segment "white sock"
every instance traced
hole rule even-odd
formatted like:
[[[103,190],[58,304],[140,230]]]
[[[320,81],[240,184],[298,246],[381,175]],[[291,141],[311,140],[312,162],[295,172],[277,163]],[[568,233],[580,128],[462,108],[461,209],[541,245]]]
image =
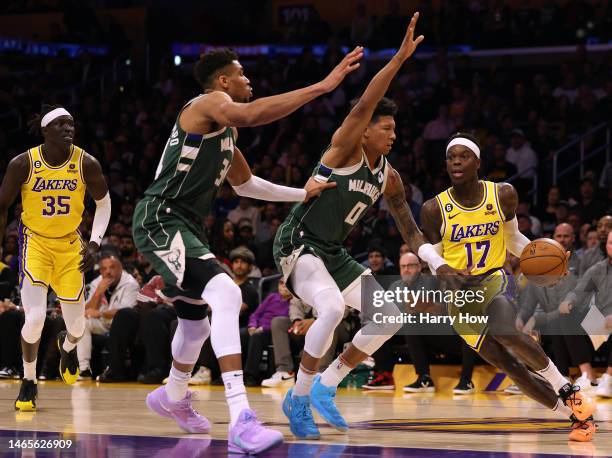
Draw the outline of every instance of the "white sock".
[[[544,369],[536,371],[535,372],[547,380],[552,386],[556,394],[564,386],[570,382],[558,371],[558,370],[554,363],[549,359],[548,366]]]
[[[168,398],[171,402],[175,403],[181,400],[186,396],[188,387],[188,382],[191,376],[191,372],[182,372],[172,365],[167,383],[165,388]]]
[[[564,403],[561,399],[558,399],[556,405],[552,410],[560,413],[566,417],[568,418],[571,417],[572,413],[573,413],[571,409],[567,406]]]
[[[23,359],[24,379],[30,380],[35,382],[33,383],[37,383],[36,373],[36,369],[37,359],[35,359],[35,360],[31,362],[27,362]]]
[[[332,386],[337,387],[340,383],[350,372],[353,368],[348,365],[340,355],[333,361],[323,373],[321,377],[321,383],[328,387]]]
[[[241,370],[222,373],[222,378],[224,383],[226,400],[230,411],[230,429],[235,425],[242,410],[250,408],[243,379],[243,371]]]
[[[64,342],[62,346],[65,351],[68,352],[72,351],[76,346],[78,344],[70,342],[70,341],[67,334],[64,340]]]
[[[316,371],[313,371],[306,369],[300,364],[297,376],[297,380],[295,385],[293,389],[293,396],[300,396],[309,395],[313,380],[314,376],[316,375]]]

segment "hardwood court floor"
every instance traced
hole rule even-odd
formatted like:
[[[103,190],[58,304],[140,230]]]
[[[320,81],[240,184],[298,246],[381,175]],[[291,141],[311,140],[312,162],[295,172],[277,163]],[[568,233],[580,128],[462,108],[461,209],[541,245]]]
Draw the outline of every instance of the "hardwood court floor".
[[[286,445],[268,455],[277,456],[450,456],[542,456],[547,454],[591,456],[612,456],[612,400],[600,401],[597,416],[599,428],[594,441],[588,444],[569,444],[567,440],[568,423],[524,396],[511,396],[494,393],[460,397],[444,394],[404,394],[399,390],[394,393],[365,393],[360,390],[340,390],[337,401],[351,427],[347,435],[326,427],[317,416],[323,438],[319,441],[296,442],[290,433],[280,407],[286,389],[249,389],[249,401],[262,420],[280,429],[285,435]],[[2,381],[0,385],[0,453],[4,456],[35,456],[9,447],[9,439],[71,439],[75,445],[60,456],[147,456],[220,456],[226,453],[227,412],[222,387],[196,387],[197,397],[194,407],[212,421],[214,427],[210,436],[186,435],[171,421],[157,417],[146,408],[144,398],[153,387],[136,384],[98,384],[94,382],[79,382],[71,388],[59,382],[39,382],[38,412],[34,413],[16,413],[12,407],[20,386],[18,381]]]

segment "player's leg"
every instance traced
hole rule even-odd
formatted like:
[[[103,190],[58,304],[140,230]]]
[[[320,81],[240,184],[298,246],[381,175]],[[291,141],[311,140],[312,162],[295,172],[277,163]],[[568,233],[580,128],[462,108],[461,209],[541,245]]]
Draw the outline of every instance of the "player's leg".
[[[26,276],[22,279],[21,286],[21,302],[24,309],[25,319],[21,332],[21,343],[24,374],[19,395],[15,403],[15,410],[30,411],[36,410],[37,386],[37,379],[36,370],[38,350],[43,327],[46,315],[47,293],[47,287],[35,284]]]
[[[338,410],[334,401],[337,387],[350,371],[378,349],[389,339],[401,329],[401,324],[380,324],[370,320],[357,332],[348,348],[335,359],[321,375],[316,377],[312,388],[311,395],[313,405],[328,423],[337,429],[343,431],[348,430],[348,425]],[[362,277],[370,273],[361,266],[352,259],[344,263],[344,268],[353,279],[342,292],[345,303],[356,310],[362,310]],[[383,306],[382,313],[387,316],[400,314],[398,308],[392,303],[388,303]],[[375,281],[371,277],[369,281]]]
[[[216,261],[209,259],[206,264],[206,270],[199,276],[205,285],[201,294],[202,299],[210,306],[213,314],[211,329],[211,343],[218,360],[225,389],[226,399],[230,412],[230,418],[228,444],[229,452],[250,453],[258,453],[282,443],[283,437],[280,432],[264,427],[258,420],[255,412],[250,408],[243,379],[241,349],[239,327],[239,316],[242,299],[241,290],[228,275],[221,270]],[[195,356],[194,363],[199,355],[199,350]]]
[[[479,354],[491,364],[505,372],[524,393],[541,404],[562,415],[572,421],[572,429],[569,438],[576,441],[590,441],[595,431],[595,427],[592,416],[579,420],[573,415],[572,411],[558,395],[550,384],[544,379],[531,371],[505,348],[501,343],[491,336],[486,336],[480,348]]]
[[[574,386],[563,376],[538,343],[528,335],[517,332],[514,326],[516,315],[516,309],[505,296],[500,295],[493,299],[487,308],[486,312],[489,317],[489,335],[515,355],[522,362],[528,366],[536,373],[549,382],[555,392],[559,394],[565,404],[570,407],[579,420],[584,420],[591,416],[596,408],[595,403],[583,394],[578,392],[579,388]]]
[[[320,434],[315,424],[310,407],[310,390],[321,359],[329,348],[332,342],[334,333],[344,314],[345,304],[341,293],[334,279],[327,270],[324,262],[319,258],[310,254],[305,254],[298,259],[289,278],[289,286],[303,302],[312,306],[317,311],[317,318],[306,333],[304,349],[297,375],[296,385],[288,392],[283,405],[283,411],[289,417],[291,430],[298,438],[317,439]]]

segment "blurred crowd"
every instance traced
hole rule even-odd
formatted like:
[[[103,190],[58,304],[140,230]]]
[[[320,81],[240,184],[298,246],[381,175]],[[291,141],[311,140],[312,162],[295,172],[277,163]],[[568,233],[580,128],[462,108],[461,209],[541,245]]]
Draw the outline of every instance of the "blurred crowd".
[[[612,55],[590,56],[581,48],[561,65],[514,68],[510,62],[483,68],[450,58],[442,47],[431,60],[411,60],[394,80],[388,95],[398,103],[397,139],[388,159],[403,177],[407,199],[418,223],[421,203],[450,186],[444,167],[444,145],[448,136],[459,129],[474,132],[482,145],[481,177],[495,181],[512,181],[519,191],[518,227],[530,239],[553,236],[571,251],[576,282],[594,265],[607,259],[606,240],[612,221],[612,169],[599,155],[587,162],[582,176],[552,185],[552,160],[554,152],[574,137],[609,119],[612,112]],[[79,60],[36,58],[34,67],[7,64],[0,76],[0,107],[18,111],[20,119],[31,119],[42,102],[63,104],[75,116],[77,144],[99,159],[110,187],[113,213],[97,269],[87,273],[89,336],[79,349],[84,377],[99,375],[102,382],[137,378],[144,383],[160,383],[167,374],[170,362],[170,341],[177,320],[173,308],[160,302],[154,294],[161,280],[134,247],[131,232],[133,208],[153,178],[162,150],[182,105],[199,92],[187,67],[162,64],[154,81],[148,84],[137,70],[128,81],[102,93],[85,87],[67,92],[54,90],[69,82],[87,81],[83,63],[103,67],[104,63],[85,56]],[[243,290],[241,323],[247,382],[270,386],[290,380],[305,332],[317,315],[278,285],[271,247],[276,230],[290,209],[290,204],[266,203],[237,197],[226,183],[221,189],[211,214],[202,219],[213,252]],[[368,60],[333,93],[312,102],[293,115],[271,125],[241,130],[238,142],[255,174],[279,184],[302,187],[335,130],[347,112],[350,100],[359,95],[380,64]],[[403,259],[406,249],[383,200],[366,214],[346,241],[347,251],[377,274],[401,274],[407,268],[421,270],[417,260]],[[22,206],[17,201],[9,216],[0,268],[0,341],[0,376],[13,376],[20,371],[19,324],[23,319],[16,285],[18,268],[17,228]],[[243,61],[257,98],[314,83],[342,58],[338,40],[333,38],[323,59],[316,59],[308,48],[297,60],[282,56]],[[426,373],[429,341],[407,343],[401,338],[392,340],[370,362],[377,374],[371,386],[395,386],[390,374],[402,351]],[[46,343],[64,324],[52,293],[39,361],[42,377],[57,378],[56,349]],[[21,128],[0,130],[0,177],[11,158],[42,141]],[[565,297],[560,291],[548,305],[532,291],[531,305],[540,304],[540,309],[524,307],[516,328],[528,332],[550,323],[535,315],[557,311]],[[580,356],[567,355],[578,344],[556,340],[549,345],[558,363],[561,345],[566,347],[567,367],[592,364],[597,353],[584,335]],[[195,379],[213,383],[219,373],[211,347],[204,345]],[[330,359],[358,327],[359,316],[348,310],[336,336]],[[474,7],[477,14],[490,15],[475,2],[442,2],[445,9]],[[475,360],[469,351],[459,351],[464,366],[466,387]],[[94,211],[89,201],[80,230],[88,239]],[[501,6],[499,16],[507,27],[518,27]],[[477,33],[475,25],[465,30],[447,26],[440,29],[457,33]],[[586,153],[600,145],[598,135],[585,142]],[[572,153],[560,157],[561,166],[570,165],[578,158]],[[567,2],[559,15],[567,20],[575,2]],[[581,371],[595,383],[592,366],[581,366]],[[113,271],[113,281],[100,281],[101,271]],[[507,267],[515,272],[517,261],[513,258]],[[366,33],[355,25],[350,33]]]

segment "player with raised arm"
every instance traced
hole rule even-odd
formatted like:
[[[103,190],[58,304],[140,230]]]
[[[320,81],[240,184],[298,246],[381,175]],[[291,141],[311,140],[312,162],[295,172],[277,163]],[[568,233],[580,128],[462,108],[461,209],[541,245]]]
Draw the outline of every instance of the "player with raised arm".
[[[404,186],[398,173],[391,167],[386,158],[396,137],[394,116],[396,109],[394,102],[384,97],[392,80],[406,60],[412,55],[424,36],[413,38],[418,16],[415,12],[407,29],[403,43],[395,55],[373,78],[333,136],[313,174],[317,181],[337,184],[335,188],[308,202],[296,205],[277,232],[274,244],[274,256],[279,269],[283,274],[287,285],[299,298],[316,309],[318,317],[308,331],[295,387],[288,392],[283,403],[283,411],[289,419],[291,431],[299,438],[318,439],[320,434],[312,416],[311,403],[332,426],[344,432],[349,427],[336,408],[334,401],[337,385],[352,368],[375,351],[399,329],[400,325],[359,331],[346,351],[335,360],[321,376],[316,375],[320,359],[330,346],[334,330],[343,317],[345,304],[361,311],[361,278],[370,272],[351,257],[342,245],[349,233],[371,206],[383,195],[405,242],[416,252],[424,245],[423,237],[415,222],[405,198]]]
[[[242,302],[240,289],[221,268],[204,237],[202,220],[210,211],[218,190],[226,177],[238,195],[264,200],[301,202],[312,198],[331,186],[310,179],[303,190],[279,186],[254,176],[242,154],[236,146],[237,127],[255,126],[272,122],[288,115],[311,100],[336,88],[346,75],[358,67],[363,50],[358,46],[341,61],[324,80],[305,88],[249,102],[252,95],[252,89],[236,54],[228,49],[216,50],[204,55],[195,65],[194,74],[204,93],[189,101],[181,110],[163,151],[154,180],[135,209],[133,222],[134,240],[138,249],[162,276],[167,286],[160,294],[176,307],[178,318],[178,326],[172,342],[173,361],[167,385],[155,390],[147,396],[147,406],[161,416],[174,419],[183,430],[192,433],[206,433],[210,431],[210,422],[191,407],[191,394],[186,388],[203,343],[209,336],[221,369],[230,416],[228,445],[230,452],[257,453],[282,443],[282,433],[261,426],[254,411],[250,409],[243,380],[239,328],[239,315]],[[211,324],[207,318],[205,303],[211,307],[214,317]]]
[[[14,408],[21,411],[35,411],[37,395],[36,364],[39,344],[47,310],[47,293],[50,286],[58,296],[67,331],[61,331],[56,340],[61,355],[59,372],[65,384],[73,384],[79,376],[79,364],[75,346],[85,330],[84,272],[92,268],[102,239],[110,220],[111,204],[107,186],[99,162],[73,143],[75,129],[73,116],[64,107],[43,105],[40,115],[33,120],[33,126],[41,131],[45,142],[17,156],[9,163],[0,188],[0,245],[4,235],[9,207],[20,192],[23,208],[19,230],[19,273],[21,301],[25,314],[25,321],[21,333],[24,374],[19,395]],[[97,202],[90,242],[83,241],[77,229],[81,223],[86,190]]]
[[[595,410],[595,403],[583,394],[562,375],[537,342],[527,335],[515,330],[516,310],[511,299],[512,280],[503,269],[507,250],[518,258],[529,241],[519,230],[515,212],[518,204],[518,195],[513,185],[479,180],[480,150],[477,139],[470,134],[458,133],[450,137],[446,147],[446,166],[452,187],[425,202],[421,210],[422,228],[426,236],[453,269],[468,269],[471,276],[468,288],[484,290],[485,300],[460,307],[449,305],[449,313],[456,316],[461,312],[473,315],[487,315],[486,323],[466,324],[456,319],[454,326],[458,334],[487,361],[505,372],[525,394],[547,407],[570,417],[573,423],[569,439],[577,441],[590,441],[595,431],[592,414]]]

